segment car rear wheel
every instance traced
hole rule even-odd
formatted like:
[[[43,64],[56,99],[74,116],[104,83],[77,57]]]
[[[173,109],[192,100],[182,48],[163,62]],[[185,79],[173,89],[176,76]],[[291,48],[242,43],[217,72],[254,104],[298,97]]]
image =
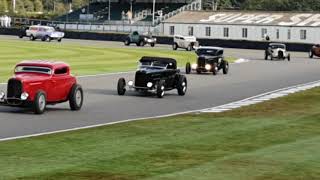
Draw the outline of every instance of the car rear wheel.
[[[186,74],[190,74],[191,70],[191,64],[188,62],[186,65]]]
[[[228,74],[229,69],[229,65],[227,61],[224,61],[223,66],[223,74]]]
[[[74,86],[73,84],[71,91],[70,90],[69,101],[70,109],[74,111],[80,110],[82,106],[83,102],[83,90],[81,86],[77,84],[75,84]]]
[[[126,90],[125,85],[126,87],[126,83],[124,78],[120,78],[118,81],[117,88],[118,95],[122,95],[121,96],[125,94]]]
[[[177,86],[177,90],[179,95],[182,96],[184,96],[186,94],[187,88],[187,80],[185,76],[181,75],[180,74]]]
[[[173,50],[177,50],[178,46],[177,43],[174,43],[173,46]]]
[[[310,50],[309,53],[309,58],[313,58],[314,54],[312,50]]]
[[[35,114],[43,114],[45,110],[46,106],[46,96],[44,92],[42,91],[41,91],[37,92],[37,93],[34,100],[34,105],[33,109]]]
[[[159,81],[158,83],[157,81],[156,88],[157,86],[156,93],[158,98],[163,98],[164,96],[165,91],[163,90],[165,90],[164,81]]]

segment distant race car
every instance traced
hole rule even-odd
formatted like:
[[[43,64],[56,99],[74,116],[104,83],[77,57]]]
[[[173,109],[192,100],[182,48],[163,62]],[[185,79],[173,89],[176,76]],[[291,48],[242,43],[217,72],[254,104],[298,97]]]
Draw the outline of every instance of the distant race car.
[[[132,43],[134,43],[138,46],[145,46],[143,45],[148,44],[152,47],[154,47],[156,43],[157,40],[151,35],[140,35],[137,31],[133,31],[135,32],[130,33],[126,38],[124,41],[124,44],[128,46],[129,45]]]
[[[152,92],[156,93],[157,97],[160,98],[164,97],[165,92],[170,90],[177,89],[177,91],[180,96],[184,96],[187,90],[187,80],[185,76],[181,74],[179,69],[177,69],[177,65],[176,60],[170,58],[150,57],[142,57],[139,62],[139,67],[135,74],[135,78],[134,81],[130,80],[127,84],[124,78],[120,78],[118,81],[117,90],[119,95],[124,95],[127,90],[133,90],[144,93],[148,92]]]
[[[197,58],[197,62],[191,65],[189,61],[186,65],[186,74],[190,74],[192,71],[196,71],[199,75],[200,74],[204,72],[210,72],[214,75],[215,75],[219,72],[218,71],[222,69],[223,70],[223,74],[228,74],[229,70],[229,63],[224,58],[224,49],[219,47],[200,47],[196,50]]]
[[[317,44],[313,46],[312,47],[309,52],[309,57],[312,58],[315,56],[320,57],[320,44]]]
[[[286,58],[289,62],[291,60],[290,53],[288,53],[286,49],[286,45],[285,44],[277,43],[270,43],[265,51],[265,60],[268,60],[269,56],[271,60],[278,59],[285,60]]]
[[[199,46],[199,42],[197,41],[196,37],[192,36],[187,36],[175,35],[173,39],[173,50],[177,50],[178,48],[182,48],[188,50],[186,51],[190,51],[194,49]]]
[[[71,110],[80,110],[83,103],[83,91],[81,86],[77,84],[76,78],[70,74],[70,67],[66,64],[62,62],[34,61],[24,61],[16,65],[14,72],[14,76],[8,80],[7,90],[7,94],[0,92],[0,103],[1,105],[32,108],[36,114],[40,114],[44,113],[47,104],[52,105],[68,101],[70,106]]]
[[[63,32],[57,31],[56,31],[54,27],[48,26],[34,25],[36,26],[31,26],[24,31],[26,31],[25,36],[28,37],[29,37],[31,41],[33,41],[37,39],[41,39],[42,41],[46,41],[57,40],[59,43],[62,40],[65,34]],[[21,38],[24,37],[24,36],[21,37],[21,34],[19,37]]]

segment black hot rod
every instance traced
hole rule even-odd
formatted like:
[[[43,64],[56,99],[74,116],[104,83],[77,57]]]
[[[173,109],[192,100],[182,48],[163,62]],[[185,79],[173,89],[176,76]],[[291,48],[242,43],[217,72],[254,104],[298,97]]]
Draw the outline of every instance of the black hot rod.
[[[223,74],[227,74],[229,70],[229,64],[224,58],[224,52],[223,48],[215,47],[200,47],[196,50],[197,58],[197,62],[191,65],[189,61],[186,65],[186,74],[190,74],[192,71],[196,71],[199,75],[203,72],[210,72],[214,75],[215,75],[219,72],[218,71],[222,69],[223,70]]]
[[[176,60],[170,58],[150,57],[142,57],[139,61],[138,69],[135,74],[135,78],[134,81],[131,80],[126,83],[125,79],[121,78],[118,80],[117,91],[119,95],[124,95],[127,90],[133,90],[144,93],[149,92],[155,92],[158,98],[162,98],[165,92],[170,90],[177,89],[179,95],[182,96],[186,94],[187,88],[187,80],[185,76],[181,74],[179,69],[177,69],[177,64]]]

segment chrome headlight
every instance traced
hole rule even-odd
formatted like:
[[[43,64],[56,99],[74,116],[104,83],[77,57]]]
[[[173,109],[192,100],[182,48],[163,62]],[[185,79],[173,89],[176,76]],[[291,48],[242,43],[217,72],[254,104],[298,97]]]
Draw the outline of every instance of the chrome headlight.
[[[150,88],[154,85],[153,84],[152,82],[148,82],[147,85],[148,88]]]
[[[211,70],[211,65],[207,64],[205,66],[206,71],[207,70]]]
[[[144,37],[144,41],[147,41],[149,39],[145,38]]]
[[[133,86],[133,81],[129,81],[128,84],[128,86]]]
[[[24,91],[21,95],[20,99],[23,100],[27,100],[27,99],[29,96],[29,94],[25,92]]]
[[[0,100],[3,100],[5,97],[5,93],[1,91],[0,94]]]
[[[191,67],[193,69],[197,69],[197,64],[192,64]]]

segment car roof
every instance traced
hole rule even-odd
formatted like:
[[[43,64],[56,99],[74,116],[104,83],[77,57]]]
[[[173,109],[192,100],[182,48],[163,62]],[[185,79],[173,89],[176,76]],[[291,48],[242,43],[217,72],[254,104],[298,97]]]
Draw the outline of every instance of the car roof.
[[[35,25],[33,25],[29,27],[37,27],[50,28],[55,28],[51,26]]]
[[[220,47],[208,46],[201,46],[198,48],[196,49],[206,49],[219,50],[224,50],[224,49]]]
[[[285,44],[281,43],[270,43],[269,46],[276,45],[281,45],[285,46]]]
[[[54,61],[38,60],[26,60],[24,61],[23,61],[17,64],[16,66],[34,66],[47,67],[53,69],[55,69],[64,67],[68,67],[70,66],[66,63],[59,61]]]
[[[175,68],[177,63],[176,60],[172,58],[156,57],[145,56],[141,58],[140,61],[141,62],[146,62],[157,61],[169,64],[170,63],[172,63]]]

